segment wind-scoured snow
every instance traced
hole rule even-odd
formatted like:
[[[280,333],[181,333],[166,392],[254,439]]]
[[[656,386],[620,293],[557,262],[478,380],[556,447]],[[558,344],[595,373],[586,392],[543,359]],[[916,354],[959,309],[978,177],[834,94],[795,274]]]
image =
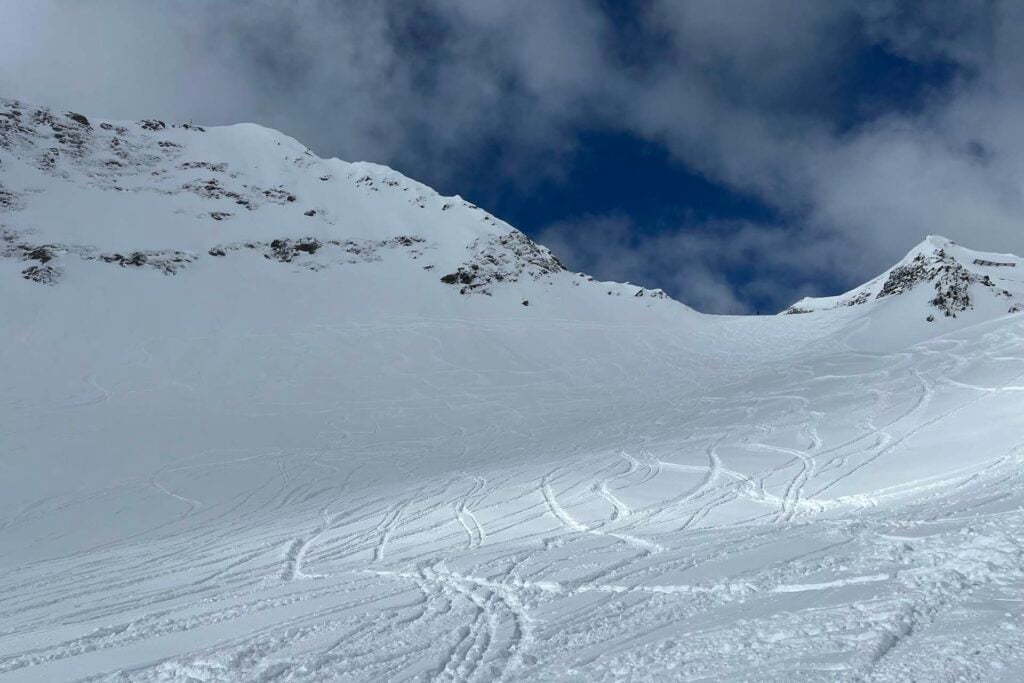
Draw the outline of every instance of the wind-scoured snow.
[[[656,292],[570,273],[545,249],[479,208],[434,192],[384,167],[319,159],[294,140],[253,125],[206,129],[155,122],[104,122],[5,102],[0,110],[0,280],[6,289],[0,308],[0,681],[613,680],[1018,680],[1024,670],[1024,318],[1010,311],[1022,296],[1020,261],[930,238],[891,271],[850,294],[855,298],[798,302],[807,315],[743,317],[704,316]],[[933,300],[955,292],[948,316]]]

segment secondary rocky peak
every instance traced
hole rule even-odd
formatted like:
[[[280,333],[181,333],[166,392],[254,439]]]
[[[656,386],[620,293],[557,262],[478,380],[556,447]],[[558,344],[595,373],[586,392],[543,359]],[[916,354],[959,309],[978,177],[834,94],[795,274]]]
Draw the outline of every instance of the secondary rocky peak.
[[[952,318],[975,308],[979,300],[1004,302],[1004,312],[1012,313],[1019,310],[1019,304],[1009,299],[1024,298],[1024,292],[1016,279],[1006,277],[1006,271],[1019,268],[1020,259],[1014,255],[985,253],[967,249],[944,237],[930,234],[894,266],[878,277],[865,284],[837,297],[803,299],[786,310],[786,314],[808,313],[823,310],[865,305],[922,291],[927,291],[927,321],[934,321],[936,316]]]

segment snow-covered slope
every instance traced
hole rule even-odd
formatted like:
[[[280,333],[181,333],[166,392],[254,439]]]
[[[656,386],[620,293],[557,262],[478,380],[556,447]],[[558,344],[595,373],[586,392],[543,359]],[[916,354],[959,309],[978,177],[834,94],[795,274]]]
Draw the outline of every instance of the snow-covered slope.
[[[221,128],[99,121],[6,102],[0,110],[0,283],[0,680],[724,680],[1016,680],[1021,676],[1024,601],[1024,316],[1007,313],[1022,295],[1013,278],[1019,259],[975,253],[933,238],[894,269],[851,294],[865,303],[845,307],[848,296],[799,303],[814,314],[755,317],[704,316],[655,292],[569,273],[545,250],[493,216],[381,167],[318,159],[290,138],[252,125]],[[954,291],[949,318],[928,301]]]

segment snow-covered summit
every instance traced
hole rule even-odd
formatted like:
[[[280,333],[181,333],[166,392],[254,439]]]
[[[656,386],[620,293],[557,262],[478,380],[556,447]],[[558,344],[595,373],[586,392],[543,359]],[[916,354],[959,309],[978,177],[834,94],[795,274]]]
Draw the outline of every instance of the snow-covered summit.
[[[807,297],[797,302],[782,313],[797,314],[859,306],[900,306],[904,313],[933,323],[939,318],[954,319],[964,317],[968,323],[1024,310],[1024,282],[1021,278],[1022,259],[1014,255],[984,252],[965,248],[944,237],[930,235],[912,250],[894,266],[872,280],[841,295],[821,298]]]
[[[395,283],[445,296],[439,290],[453,290],[464,295],[505,292],[508,301],[535,301],[551,289],[580,288],[589,299],[610,294],[635,297],[644,305],[666,297],[663,293],[620,284],[599,284],[580,274],[571,273],[546,249],[506,223],[457,196],[447,197],[384,166],[320,158],[296,140],[252,123],[214,128],[149,120],[133,122],[93,120],[75,112],[62,113],[0,99],[0,262],[14,263],[23,280],[48,286],[90,275],[87,270],[113,267],[181,276],[217,261],[224,272],[239,272],[237,261],[251,255],[298,270],[321,271],[386,260]]]

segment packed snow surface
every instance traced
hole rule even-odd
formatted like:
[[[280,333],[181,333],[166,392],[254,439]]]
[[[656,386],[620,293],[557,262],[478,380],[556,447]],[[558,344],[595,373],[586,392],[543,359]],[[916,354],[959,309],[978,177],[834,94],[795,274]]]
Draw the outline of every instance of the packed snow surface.
[[[5,101],[0,108],[0,441],[0,681],[613,680],[1021,680],[1024,658],[1024,317],[1011,312],[1024,293],[1021,261],[930,238],[881,278],[836,299],[797,302],[801,315],[734,317],[701,315],[653,290],[597,281],[565,270],[553,255],[504,223],[458,198],[447,198],[384,167],[318,159],[292,139],[252,125],[205,129],[157,122],[104,122]]]

